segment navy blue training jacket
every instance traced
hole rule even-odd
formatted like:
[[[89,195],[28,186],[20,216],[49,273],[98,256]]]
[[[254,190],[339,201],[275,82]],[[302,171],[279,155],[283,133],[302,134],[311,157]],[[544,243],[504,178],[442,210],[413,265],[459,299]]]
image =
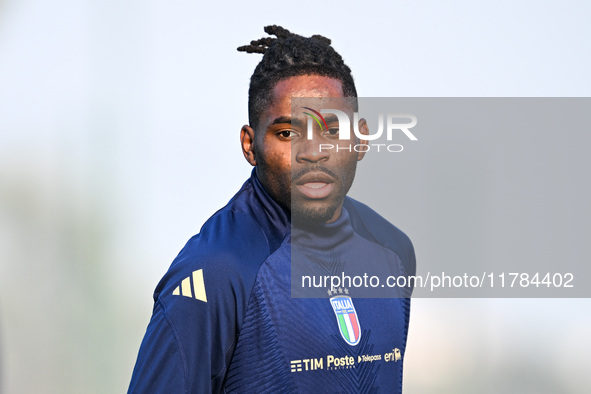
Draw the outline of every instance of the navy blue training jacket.
[[[411,242],[406,235],[366,206],[347,197],[340,218],[333,223],[321,226],[312,236],[309,230],[292,229],[289,213],[267,194],[253,171],[252,175],[227,205],[214,214],[180,252],[155,290],[153,314],[141,345],[128,393],[187,393],[232,392],[371,393],[375,392],[400,393],[402,389],[402,370],[409,322],[410,302],[409,298],[357,298],[346,288],[335,289],[330,298],[291,298],[291,265],[293,244],[299,258],[316,266],[340,266],[362,272],[364,267],[392,267],[395,275],[415,275],[415,256]]]

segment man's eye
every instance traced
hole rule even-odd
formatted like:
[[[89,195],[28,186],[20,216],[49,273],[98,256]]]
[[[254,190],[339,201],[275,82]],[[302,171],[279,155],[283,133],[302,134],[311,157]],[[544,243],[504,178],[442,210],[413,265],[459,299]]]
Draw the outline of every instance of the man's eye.
[[[295,133],[291,130],[283,130],[278,133],[279,137],[280,136],[287,139],[291,138],[295,136]]]
[[[339,129],[337,128],[331,128],[326,131],[325,130],[325,134],[332,135],[338,135],[339,131]]]

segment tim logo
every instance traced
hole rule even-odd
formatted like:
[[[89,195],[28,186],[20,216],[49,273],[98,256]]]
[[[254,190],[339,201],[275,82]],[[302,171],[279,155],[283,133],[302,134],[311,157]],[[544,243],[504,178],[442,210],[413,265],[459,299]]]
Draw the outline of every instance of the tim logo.
[[[392,141],[395,131],[400,131],[412,141],[418,141],[417,137],[409,130],[417,125],[417,119],[415,115],[411,114],[404,114],[388,113],[385,117],[383,113],[378,114],[378,130],[374,133],[362,134],[359,129],[359,114],[354,111],[353,128],[353,132],[356,137],[362,140],[370,141],[374,141],[382,137],[385,131],[387,141]],[[309,107],[302,107],[311,112],[303,112],[310,117],[307,123],[307,137],[309,140],[313,139],[313,130],[314,122],[318,125],[321,130],[329,130],[328,124],[323,114],[331,113],[338,119],[338,134],[340,140],[351,140],[351,123],[347,114],[341,110],[333,109],[323,109],[319,112]],[[391,152],[397,152],[402,151],[403,147],[399,144],[359,144],[352,148],[358,152],[368,152],[372,147],[376,147],[379,152],[380,147],[384,147]],[[331,149],[335,149],[334,144],[320,144],[320,151]],[[342,150],[343,146],[337,146],[336,150]],[[351,150],[350,147],[344,149]]]
[[[342,337],[349,345],[354,346],[359,343],[361,332],[358,317],[353,304],[352,299],[348,296],[341,295],[330,298],[330,302],[335,313],[339,329]]]

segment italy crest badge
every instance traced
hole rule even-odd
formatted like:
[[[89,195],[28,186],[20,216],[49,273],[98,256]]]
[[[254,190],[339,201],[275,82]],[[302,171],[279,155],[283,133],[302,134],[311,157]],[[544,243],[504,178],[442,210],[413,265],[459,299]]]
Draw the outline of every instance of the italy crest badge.
[[[360,339],[361,333],[358,317],[352,301],[351,297],[342,295],[338,295],[330,298],[330,302],[335,313],[340,332],[343,338],[349,345],[354,346],[358,344]]]

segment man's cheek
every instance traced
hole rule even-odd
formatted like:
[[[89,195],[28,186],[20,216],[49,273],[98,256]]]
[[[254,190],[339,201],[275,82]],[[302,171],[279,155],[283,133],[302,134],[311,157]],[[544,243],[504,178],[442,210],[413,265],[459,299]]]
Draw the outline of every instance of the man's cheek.
[[[287,172],[288,174],[291,170],[292,159],[290,151],[284,152],[273,152],[271,159],[273,164],[278,170]]]

